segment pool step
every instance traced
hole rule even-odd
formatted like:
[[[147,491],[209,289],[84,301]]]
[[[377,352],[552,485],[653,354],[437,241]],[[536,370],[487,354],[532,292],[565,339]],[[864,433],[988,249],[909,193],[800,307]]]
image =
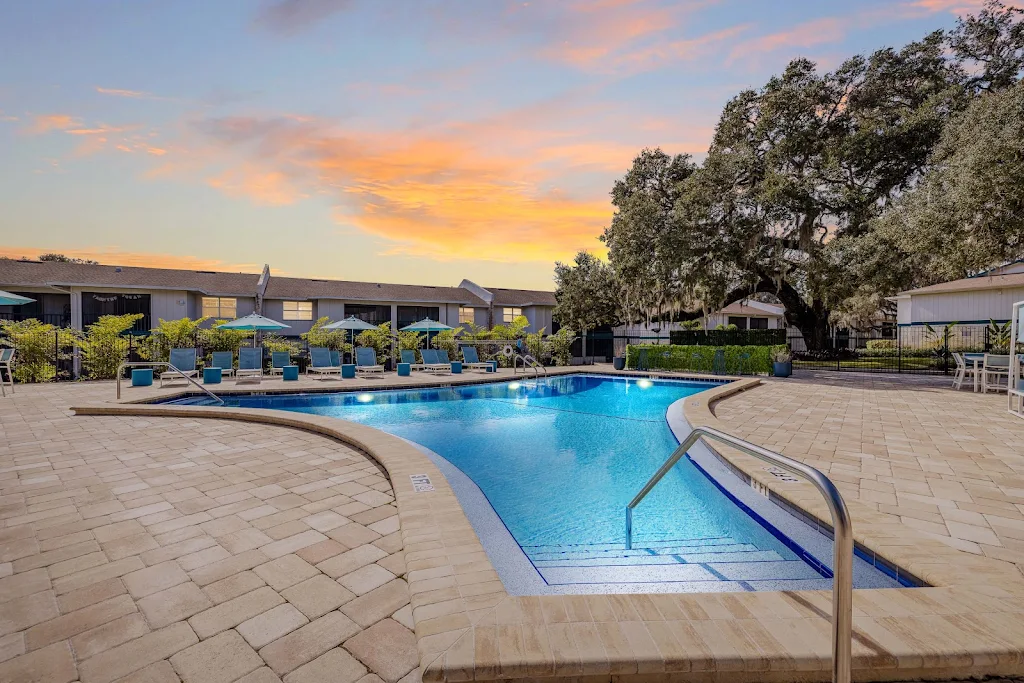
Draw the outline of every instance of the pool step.
[[[638,540],[635,544],[635,548],[644,552],[648,549],[654,550],[680,548],[697,548],[721,545],[732,545],[741,544],[741,542],[730,537],[708,537],[704,538],[649,540]],[[528,554],[550,552],[564,552],[568,550],[580,550],[593,551],[604,550],[621,551],[625,548],[621,541],[616,543],[570,544],[525,546],[522,547]]]
[[[548,584],[610,583],[714,582],[725,581],[741,582],[756,581],[799,581],[818,580],[822,577],[806,563],[799,561],[757,561],[753,562],[722,562],[658,565],[559,567],[537,567],[540,573]]]
[[[575,548],[559,552],[552,551],[538,552],[529,551],[527,555],[536,560],[579,559],[592,559],[630,557],[670,556],[675,555],[753,552],[759,550],[755,545],[735,543],[733,544],[720,544],[704,546],[676,546],[660,548],[642,548],[630,550],[618,549],[599,550],[579,549]]]
[[[553,559],[541,559],[530,557],[536,567],[580,567],[603,566],[638,566],[711,563],[720,562],[772,562],[785,561],[774,551],[751,550],[736,552],[652,555],[612,556],[593,558],[566,557]]]

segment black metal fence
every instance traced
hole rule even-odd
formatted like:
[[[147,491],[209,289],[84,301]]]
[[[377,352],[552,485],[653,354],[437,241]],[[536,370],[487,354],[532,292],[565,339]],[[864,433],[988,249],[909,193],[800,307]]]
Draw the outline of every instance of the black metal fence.
[[[953,352],[970,353],[1008,352],[1008,339],[988,325],[978,324],[908,325],[895,328],[891,339],[868,339],[839,334],[829,341],[827,348],[815,351],[794,349],[801,348],[794,339],[790,339],[794,368],[819,370],[949,375],[956,369]]]

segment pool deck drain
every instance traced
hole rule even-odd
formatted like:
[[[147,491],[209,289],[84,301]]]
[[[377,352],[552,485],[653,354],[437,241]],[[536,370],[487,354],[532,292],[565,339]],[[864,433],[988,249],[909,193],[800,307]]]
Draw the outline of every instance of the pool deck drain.
[[[80,413],[217,418],[296,427],[343,441],[371,455],[386,468],[394,487],[405,551],[423,681],[458,681],[533,678],[564,679],[595,676],[594,681],[658,674],[658,681],[821,681],[830,678],[829,592],[813,590],[724,594],[509,596],[495,578],[492,566],[445,478],[424,455],[401,440],[368,427],[330,418],[272,411],[100,403],[79,407]],[[856,538],[864,547],[932,584],[932,588],[857,590],[854,596],[854,675],[857,680],[902,680],[1017,675],[1024,671],[1024,578],[1012,564],[964,553],[922,535],[861,504],[850,504]],[[780,481],[741,454],[722,447],[719,454],[772,492],[821,521],[829,518],[815,492],[804,484]],[[685,416],[693,424],[723,428],[710,409],[710,403],[759,384],[748,378],[687,399]],[[428,474],[436,490],[415,494],[409,475]]]

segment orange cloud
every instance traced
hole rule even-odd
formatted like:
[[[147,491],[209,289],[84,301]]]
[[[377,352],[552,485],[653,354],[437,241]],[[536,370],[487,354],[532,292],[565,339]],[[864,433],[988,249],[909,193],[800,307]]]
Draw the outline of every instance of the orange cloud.
[[[849,25],[849,20],[833,17],[826,17],[799,24],[788,30],[762,36],[742,43],[731,50],[726,64],[788,48],[808,48],[841,40],[844,35],[845,27]]]
[[[41,134],[56,130],[65,130],[78,125],[78,119],[72,116],[63,114],[36,115],[32,120],[32,124],[25,131],[30,134]]]
[[[0,246],[0,257],[19,259],[24,258],[33,259],[44,253],[57,252],[73,258],[80,258],[97,261],[104,265],[111,265],[182,269],[217,270],[232,272],[259,272],[262,268],[262,264],[250,263],[236,263],[213,259],[208,259],[163,253],[125,251],[116,246],[106,247],[64,248],[58,245],[32,247],[20,246],[14,247]]]
[[[205,122],[204,129],[231,152],[259,151],[234,169],[207,181],[231,196],[244,195],[261,204],[288,204],[304,196],[322,195],[334,201],[336,220],[393,243],[393,253],[428,254],[436,258],[466,257],[513,261],[565,259],[581,247],[597,247],[596,237],[611,218],[611,204],[604,194],[580,197],[553,184],[557,174],[540,166],[539,162],[552,161],[574,164],[593,163],[610,169],[613,155],[621,168],[627,166],[633,154],[624,148],[578,145],[552,149],[544,159],[526,148],[513,153],[485,149],[473,138],[442,133],[406,135],[361,132],[356,136],[344,136],[305,122],[237,118]]]
[[[149,97],[148,93],[142,91],[138,91],[123,89],[105,88],[97,86],[95,89],[98,93],[112,96],[135,99]]]

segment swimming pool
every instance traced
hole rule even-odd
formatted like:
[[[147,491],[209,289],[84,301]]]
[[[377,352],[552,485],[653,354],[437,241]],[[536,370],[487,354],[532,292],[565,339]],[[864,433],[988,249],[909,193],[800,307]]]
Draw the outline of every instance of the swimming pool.
[[[683,459],[635,511],[633,550],[625,550],[624,507],[678,444],[666,420],[666,410],[675,402],[716,385],[708,383],[587,375],[569,375],[542,379],[425,389],[321,394],[224,396],[230,406],[271,408],[330,416],[364,423],[420,445],[443,469],[506,584],[513,574],[523,587],[532,584],[521,575],[527,565],[541,581],[532,581],[533,590],[540,586],[587,587],[604,590],[613,585],[654,590],[748,590],[768,588],[820,588],[829,586],[828,544],[808,537],[808,527],[770,503],[736,492],[737,477],[713,462]],[[854,574],[871,585],[897,585],[886,577],[871,575],[862,567]],[[808,543],[793,541],[792,530],[797,530]],[[519,551],[526,563],[505,556]],[[805,546],[820,544],[814,553]]]

